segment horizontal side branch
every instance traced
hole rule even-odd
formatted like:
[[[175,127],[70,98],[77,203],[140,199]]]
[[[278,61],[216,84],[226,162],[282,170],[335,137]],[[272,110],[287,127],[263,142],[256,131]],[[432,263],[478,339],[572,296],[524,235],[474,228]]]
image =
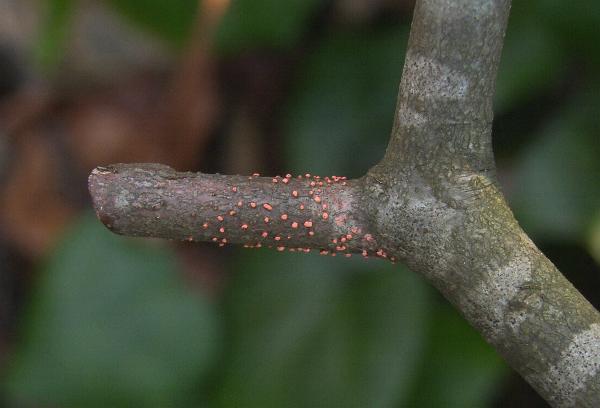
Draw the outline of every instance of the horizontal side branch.
[[[324,254],[349,256],[353,253],[387,257],[386,251],[378,247],[376,237],[370,232],[365,217],[358,204],[361,180],[347,180],[343,177],[295,176],[287,175],[283,177],[235,176],[195,173],[179,173],[167,166],[156,164],[118,164],[94,169],[89,178],[89,188],[98,218],[113,232],[124,235],[157,237],[178,240],[213,242],[222,246],[226,244],[243,244],[249,247],[273,247],[280,251],[287,250],[308,252],[312,249],[318,249]]]

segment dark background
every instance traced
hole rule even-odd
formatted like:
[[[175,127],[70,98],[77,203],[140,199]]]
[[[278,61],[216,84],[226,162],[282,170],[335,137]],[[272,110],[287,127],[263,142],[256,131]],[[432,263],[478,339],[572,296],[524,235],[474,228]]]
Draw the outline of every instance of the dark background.
[[[0,407],[200,406],[223,407],[545,407],[539,398],[419,275],[379,260],[344,259],[197,244],[121,238],[110,233],[93,217],[85,179],[94,166],[116,162],[165,162],[180,170],[267,175],[291,173],[360,176],[382,156],[391,128],[413,3],[399,0],[206,0],[0,1]],[[600,300],[600,1],[520,0],[513,4],[498,82],[494,142],[501,184],[520,222],[531,237],[597,308]]]

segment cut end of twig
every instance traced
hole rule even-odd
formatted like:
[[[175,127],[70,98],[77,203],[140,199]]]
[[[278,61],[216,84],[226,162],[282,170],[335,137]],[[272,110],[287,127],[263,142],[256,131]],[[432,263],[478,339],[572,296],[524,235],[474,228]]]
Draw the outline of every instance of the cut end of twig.
[[[88,179],[88,188],[92,201],[93,207],[99,220],[110,230],[113,231],[113,219],[104,211],[107,195],[107,187],[110,181],[106,178],[114,174],[115,170],[113,167],[104,167],[100,166],[93,169]]]

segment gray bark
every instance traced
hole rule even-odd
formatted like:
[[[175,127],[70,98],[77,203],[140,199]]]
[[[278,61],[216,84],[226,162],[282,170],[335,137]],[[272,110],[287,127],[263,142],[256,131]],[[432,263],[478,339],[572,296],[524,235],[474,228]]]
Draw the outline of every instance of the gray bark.
[[[497,69],[510,6],[509,0],[417,0],[390,144],[383,159],[360,180],[330,182],[321,187],[319,204],[314,199],[313,177],[274,183],[270,178],[208,175],[177,172],[157,165],[117,165],[96,169],[90,177],[90,189],[99,218],[116,233],[177,239],[222,240],[218,226],[225,222],[228,242],[281,247],[271,236],[285,237],[285,247],[295,249],[317,248],[334,254],[360,253],[400,260],[427,277],[502,356],[553,406],[600,407],[600,315],[543,255],[518,225],[497,184],[491,142],[492,104]],[[276,220],[266,232],[263,219],[271,212]],[[247,207],[246,202],[269,203],[271,209]],[[235,215],[227,217],[239,198],[244,202]],[[204,229],[200,226],[221,215],[224,219]],[[310,222],[310,228],[291,227],[293,220],[299,223]],[[332,214],[324,219],[323,211]],[[291,195],[298,190],[300,198]]]

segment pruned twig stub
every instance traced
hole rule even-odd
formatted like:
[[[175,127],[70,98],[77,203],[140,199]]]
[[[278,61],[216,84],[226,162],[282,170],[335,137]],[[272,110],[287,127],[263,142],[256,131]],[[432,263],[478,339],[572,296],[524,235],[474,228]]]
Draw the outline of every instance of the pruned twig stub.
[[[365,257],[374,256],[396,261],[385,248],[380,247],[365,218],[356,205],[357,187],[362,181],[348,180],[342,176],[290,175],[261,178],[257,173],[249,176],[230,176],[195,173],[179,173],[167,166],[152,164],[120,164],[95,168],[89,178],[89,186],[98,218],[113,232],[133,236],[150,236],[179,240],[213,242],[221,246],[228,244],[241,244],[249,248],[273,248],[279,251],[306,252],[317,250],[323,255],[351,257],[353,253]]]

